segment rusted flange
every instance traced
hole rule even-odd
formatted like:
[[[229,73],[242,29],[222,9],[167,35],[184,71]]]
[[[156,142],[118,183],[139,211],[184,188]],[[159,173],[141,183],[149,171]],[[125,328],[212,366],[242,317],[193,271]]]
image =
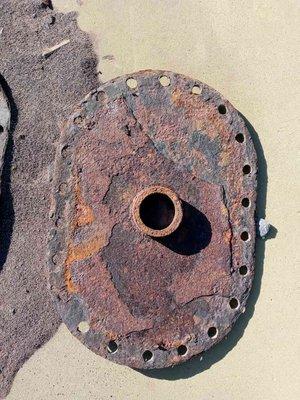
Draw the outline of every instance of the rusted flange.
[[[147,187],[139,193],[137,195],[133,201],[133,207],[132,211],[134,220],[140,231],[147,235],[154,237],[163,237],[172,234],[179,226],[182,221],[183,214],[182,209],[181,202],[176,193],[169,188],[157,185],[155,186]]]
[[[232,105],[213,89],[202,83],[174,73],[162,71],[144,71],[110,81],[87,96],[68,121],[63,131],[56,161],[49,263],[51,287],[61,316],[73,334],[96,353],[113,361],[137,368],[161,368],[179,363],[205,351],[224,337],[244,310],[254,274],[254,251],[255,235],[254,216],[256,197],[256,156],[251,138],[242,119]]]

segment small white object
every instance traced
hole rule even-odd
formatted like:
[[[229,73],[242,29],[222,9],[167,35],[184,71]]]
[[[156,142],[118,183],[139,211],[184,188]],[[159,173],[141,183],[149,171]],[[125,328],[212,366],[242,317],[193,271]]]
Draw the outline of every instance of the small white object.
[[[52,47],[46,49],[42,52],[42,56],[44,57],[48,57],[49,56],[62,47],[71,42],[69,41],[71,40],[68,39],[64,40],[60,43]]]
[[[268,233],[270,229],[270,223],[269,223],[264,219],[261,218],[259,221],[259,233],[261,238],[265,238],[265,237]]]

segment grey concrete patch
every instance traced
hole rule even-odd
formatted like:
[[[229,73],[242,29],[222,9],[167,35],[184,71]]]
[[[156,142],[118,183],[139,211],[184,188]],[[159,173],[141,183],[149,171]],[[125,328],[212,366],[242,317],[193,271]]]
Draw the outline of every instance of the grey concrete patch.
[[[8,393],[14,375],[26,360],[55,333],[60,322],[47,289],[47,281],[45,261],[47,247],[52,165],[61,124],[73,105],[98,84],[96,69],[96,58],[93,53],[92,45],[87,35],[78,29],[75,14],[59,14],[47,7],[43,7],[40,0],[0,0],[0,82],[8,98],[11,109],[11,126],[2,173],[0,211],[0,399]],[[42,56],[45,50],[56,46],[69,39],[65,45],[57,48],[50,54]]]

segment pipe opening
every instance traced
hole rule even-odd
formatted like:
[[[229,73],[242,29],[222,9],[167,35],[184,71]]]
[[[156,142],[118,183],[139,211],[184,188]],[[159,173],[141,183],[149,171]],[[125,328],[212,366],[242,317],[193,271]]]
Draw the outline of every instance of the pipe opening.
[[[156,230],[161,230],[167,228],[172,222],[174,218],[175,214],[175,209],[174,205],[172,201],[166,194],[160,193],[152,193],[143,199],[140,205],[140,217],[142,221],[148,228]]]

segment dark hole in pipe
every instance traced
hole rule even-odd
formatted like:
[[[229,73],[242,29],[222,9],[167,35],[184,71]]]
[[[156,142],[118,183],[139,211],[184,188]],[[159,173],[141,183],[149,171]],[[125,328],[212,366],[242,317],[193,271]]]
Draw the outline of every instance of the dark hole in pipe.
[[[161,230],[167,228],[172,222],[174,218],[175,212],[175,208],[173,203],[171,199],[166,195],[162,193],[152,193],[143,200],[140,206],[140,216],[143,223],[149,228],[157,230]]]

